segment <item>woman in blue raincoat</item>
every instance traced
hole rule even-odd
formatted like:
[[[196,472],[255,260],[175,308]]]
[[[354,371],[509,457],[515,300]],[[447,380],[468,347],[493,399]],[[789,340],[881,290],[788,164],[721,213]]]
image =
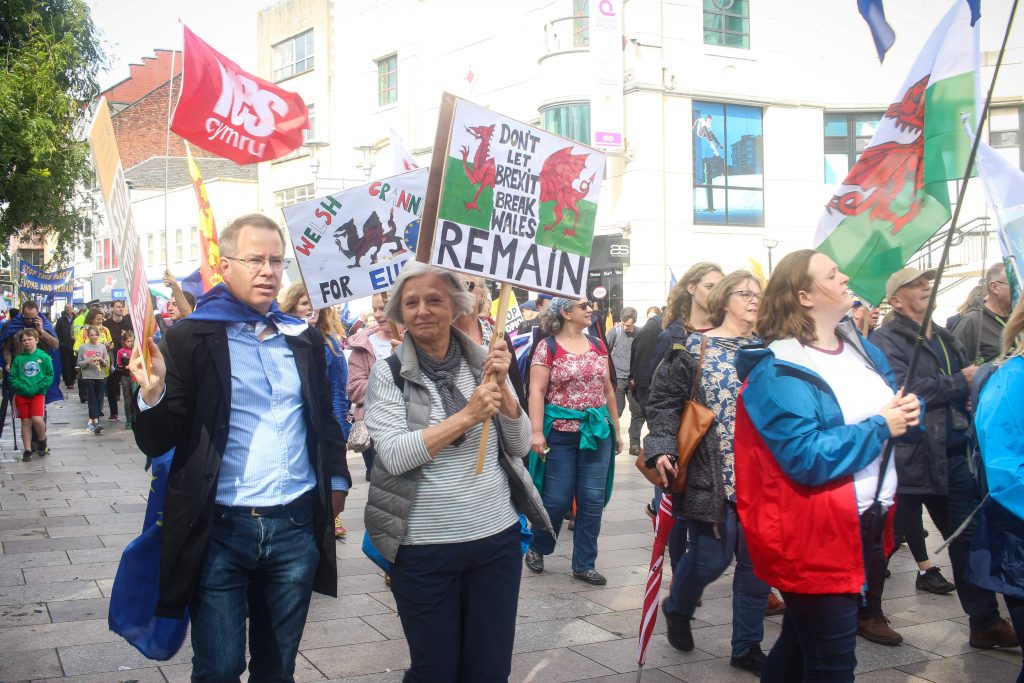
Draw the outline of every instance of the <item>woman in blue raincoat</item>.
[[[1019,643],[1024,633],[1024,413],[1019,409],[1024,403],[1024,299],[1016,307],[1004,329],[1002,363],[983,388],[978,403],[975,424],[984,466],[984,473],[990,496],[982,507],[969,558],[968,577],[974,584],[1003,594]],[[1024,666],[1017,678],[1018,683],[1024,683]]]

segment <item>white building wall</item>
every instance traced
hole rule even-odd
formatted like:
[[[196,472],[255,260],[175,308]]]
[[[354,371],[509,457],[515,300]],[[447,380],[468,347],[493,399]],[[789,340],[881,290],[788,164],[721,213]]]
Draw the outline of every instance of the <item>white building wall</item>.
[[[627,0],[624,4],[625,155],[611,157],[602,190],[599,232],[624,230],[632,239],[632,260],[624,275],[626,304],[641,309],[664,302],[671,267],[677,277],[696,260],[714,260],[728,269],[750,266],[750,257],[768,266],[764,239],[778,240],[774,261],[793,249],[809,247],[824,204],[833,192],[823,181],[823,113],[883,110],[891,101],[923,44],[951,3],[932,0],[904,0],[886,7],[898,40],[880,65],[867,27],[852,2],[751,1],[749,51],[703,44],[702,0]],[[343,179],[348,188],[367,179],[358,145],[373,145],[371,179],[394,173],[387,129],[394,128],[422,165],[429,163],[441,93],[449,91],[523,121],[537,123],[544,105],[588,99],[588,54],[585,50],[550,52],[551,21],[572,15],[572,1],[370,0],[361,3],[333,2],[332,21],[329,146],[323,152],[321,175]],[[763,108],[764,227],[695,225],[691,126],[694,99],[750,105]],[[996,93],[996,103],[1024,102],[1024,24],[1017,22]],[[982,6],[982,89],[987,89],[1011,0],[990,0]],[[394,52],[398,55],[398,102],[379,108],[375,60]],[[274,182],[261,167],[261,206],[266,209],[268,192],[284,186],[284,165],[265,164]],[[964,220],[986,213],[976,185],[963,212]],[[324,0],[290,0],[286,5],[318,5]],[[326,124],[317,100],[318,137]],[[473,84],[464,77],[472,69]]]

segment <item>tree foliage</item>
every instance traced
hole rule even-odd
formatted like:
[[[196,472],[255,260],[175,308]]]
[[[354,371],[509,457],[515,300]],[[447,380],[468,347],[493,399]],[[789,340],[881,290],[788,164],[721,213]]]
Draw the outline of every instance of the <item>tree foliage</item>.
[[[92,176],[89,149],[84,137],[88,105],[99,92],[97,75],[106,62],[85,0],[0,0],[0,131],[0,239],[6,244],[11,236],[42,231],[61,256],[69,256],[90,230],[93,201],[85,190],[91,183]]]

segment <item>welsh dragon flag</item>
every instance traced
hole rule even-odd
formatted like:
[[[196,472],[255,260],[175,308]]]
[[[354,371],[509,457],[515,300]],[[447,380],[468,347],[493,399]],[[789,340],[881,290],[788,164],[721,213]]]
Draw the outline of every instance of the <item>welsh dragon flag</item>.
[[[978,77],[980,26],[971,27],[969,3],[956,0],[926,43],[897,96],[885,112],[872,139],[825,208],[816,236],[817,249],[829,255],[850,278],[850,287],[863,299],[877,305],[884,296],[886,280],[951,218],[948,181],[962,179],[972,143],[960,118],[966,116],[975,130],[980,99]]]

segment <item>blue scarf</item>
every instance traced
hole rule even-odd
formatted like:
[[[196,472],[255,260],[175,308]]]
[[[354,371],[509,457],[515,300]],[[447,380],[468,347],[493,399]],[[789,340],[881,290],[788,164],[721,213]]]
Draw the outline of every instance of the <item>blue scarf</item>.
[[[58,350],[50,349],[40,345],[41,349],[49,355],[53,366],[54,374],[54,380],[45,395],[45,403],[51,403],[64,400],[63,394],[60,388],[60,384],[62,373],[62,365],[60,361],[60,355]],[[10,338],[25,328],[24,315],[20,313],[4,325],[0,335],[0,344],[4,343]],[[38,314],[42,321],[44,331],[56,338],[57,334],[51,321],[45,316]]]
[[[303,320],[284,314],[276,302],[272,302],[269,312],[264,315],[238,300],[224,283],[220,283],[201,296],[197,301],[196,310],[186,319],[215,322],[234,323],[264,323],[273,326],[285,335],[298,336],[308,329],[308,324]]]

